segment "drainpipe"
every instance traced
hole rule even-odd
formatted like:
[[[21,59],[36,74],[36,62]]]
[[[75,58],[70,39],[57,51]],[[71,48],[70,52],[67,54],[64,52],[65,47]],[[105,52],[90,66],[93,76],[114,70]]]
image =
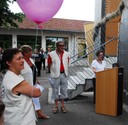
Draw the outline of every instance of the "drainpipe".
[[[101,27],[101,44],[105,43],[105,34],[106,32],[105,31],[106,27],[104,23]],[[102,9],[101,14],[101,19],[102,17],[103,19],[106,14],[106,0],[102,0],[102,7],[101,11]],[[102,47],[100,48],[103,50],[106,48]]]
[[[74,38],[73,45],[73,55],[75,55],[75,41],[76,37],[75,39],[75,33],[73,37],[74,37],[73,40]]]

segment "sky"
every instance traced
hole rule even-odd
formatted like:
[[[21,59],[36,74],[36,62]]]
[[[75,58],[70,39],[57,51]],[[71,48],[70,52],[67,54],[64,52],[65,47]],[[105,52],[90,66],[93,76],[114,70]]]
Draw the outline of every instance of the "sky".
[[[62,5],[60,9],[54,17],[55,18],[71,19],[79,20],[94,21],[94,18],[95,14],[94,16],[95,12],[94,14],[95,10],[95,0],[64,0]],[[10,7],[11,11],[16,13],[18,12],[22,12],[22,11],[16,2],[14,2],[14,3],[10,5]]]

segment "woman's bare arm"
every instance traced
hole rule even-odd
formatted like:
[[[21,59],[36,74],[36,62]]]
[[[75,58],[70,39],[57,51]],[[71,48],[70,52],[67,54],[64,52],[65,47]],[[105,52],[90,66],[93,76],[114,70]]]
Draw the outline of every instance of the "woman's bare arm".
[[[35,87],[29,84],[29,83],[24,80],[25,81],[23,81],[17,85],[17,86],[13,88],[12,92],[15,94],[22,94],[32,97],[39,97],[41,94],[41,92],[39,88],[35,88]]]
[[[93,72],[96,73],[96,71],[97,73],[96,68],[92,67]]]

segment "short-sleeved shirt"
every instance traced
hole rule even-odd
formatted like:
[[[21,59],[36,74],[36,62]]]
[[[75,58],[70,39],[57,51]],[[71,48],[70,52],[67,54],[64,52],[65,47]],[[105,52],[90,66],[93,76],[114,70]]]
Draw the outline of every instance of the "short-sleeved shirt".
[[[91,67],[96,69],[97,72],[102,71],[106,68],[106,63],[103,59],[102,62],[103,63],[98,63],[98,61],[96,59],[92,61]],[[94,73],[93,77],[95,78],[96,77]]]
[[[4,105],[5,103],[4,120],[4,124],[7,125],[36,125],[35,121],[36,119],[34,109],[32,102],[32,98],[28,96],[22,94],[18,95],[13,94],[12,91],[14,87],[15,87],[23,81],[24,79],[21,75],[17,75],[14,73],[10,71],[7,71],[7,72],[4,77],[3,79],[2,86],[2,98]]]

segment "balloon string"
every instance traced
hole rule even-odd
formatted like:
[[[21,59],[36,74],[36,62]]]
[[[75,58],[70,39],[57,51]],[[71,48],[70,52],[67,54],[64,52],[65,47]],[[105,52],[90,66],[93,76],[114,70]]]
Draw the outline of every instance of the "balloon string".
[[[38,31],[38,25],[36,25],[36,33],[35,46],[35,50],[36,48],[37,43]],[[33,97],[33,87],[34,87],[33,85],[31,92],[31,97]],[[33,70],[34,72],[34,69]]]
[[[38,26],[37,24],[36,31],[36,35],[35,46],[35,50],[36,48],[38,35]]]
[[[44,35],[43,30],[40,29],[42,38],[43,40]],[[42,44],[42,41],[41,39],[41,43]],[[43,46],[41,45],[41,47]]]

